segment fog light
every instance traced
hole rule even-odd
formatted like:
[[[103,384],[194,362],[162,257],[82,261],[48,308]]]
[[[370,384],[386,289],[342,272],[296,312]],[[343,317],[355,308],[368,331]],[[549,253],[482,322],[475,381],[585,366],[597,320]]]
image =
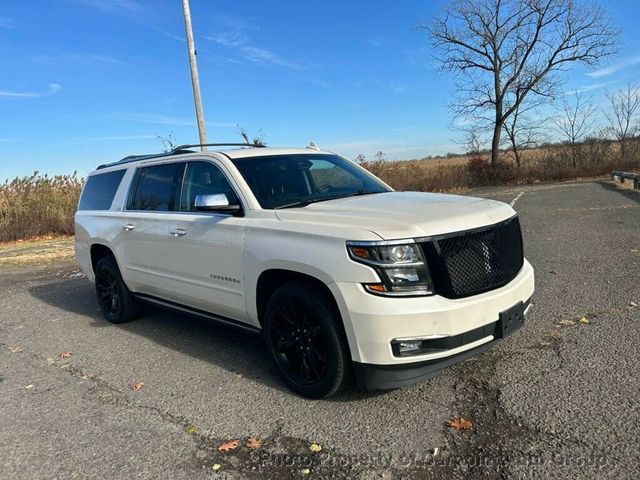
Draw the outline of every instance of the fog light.
[[[422,344],[422,340],[417,340],[413,341],[407,341],[399,342],[398,346],[398,350],[400,354],[414,352],[420,350]]]

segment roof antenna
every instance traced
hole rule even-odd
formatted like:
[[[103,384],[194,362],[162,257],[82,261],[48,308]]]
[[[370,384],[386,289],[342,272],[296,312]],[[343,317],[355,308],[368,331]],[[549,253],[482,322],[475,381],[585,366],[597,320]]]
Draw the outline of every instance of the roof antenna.
[[[310,142],[310,144],[306,147],[309,149],[317,151],[320,151],[320,149],[316,143],[314,142]]]

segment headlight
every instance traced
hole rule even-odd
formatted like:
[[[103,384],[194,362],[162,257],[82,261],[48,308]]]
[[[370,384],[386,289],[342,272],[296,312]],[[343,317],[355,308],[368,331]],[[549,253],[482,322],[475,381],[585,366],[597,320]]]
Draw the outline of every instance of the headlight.
[[[347,242],[347,248],[350,256],[353,260],[374,267],[381,279],[381,283],[364,285],[365,289],[371,293],[390,296],[407,296],[430,295],[433,291],[429,271],[419,246],[412,240],[406,240],[395,242]]]

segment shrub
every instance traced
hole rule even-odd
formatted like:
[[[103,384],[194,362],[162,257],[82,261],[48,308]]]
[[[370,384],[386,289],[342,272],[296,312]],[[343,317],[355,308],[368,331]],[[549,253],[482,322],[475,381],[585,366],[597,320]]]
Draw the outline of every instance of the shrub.
[[[76,174],[50,177],[36,173],[29,177],[17,178],[0,185],[0,241],[9,241],[47,235],[69,235],[74,233],[74,216],[83,182]]]

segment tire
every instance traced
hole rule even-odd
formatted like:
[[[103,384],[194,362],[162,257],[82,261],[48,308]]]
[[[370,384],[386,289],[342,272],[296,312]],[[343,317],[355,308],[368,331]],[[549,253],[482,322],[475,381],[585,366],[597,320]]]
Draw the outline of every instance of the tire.
[[[101,259],[97,262],[95,270],[95,285],[98,302],[104,317],[110,322],[114,324],[119,324],[128,322],[138,318],[140,309],[138,303],[129,290],[123,280],[116,261],[112,255]]]
[[[312,285],[304,282],[289,282],[276,290],[269,300],[265,311],[264,326],[265,338],[270,358],[288,386],[298,394],[312,399],[326,398],[338,393],[348,381],[351,364],[350,356],[339,313],[324,293]]]

